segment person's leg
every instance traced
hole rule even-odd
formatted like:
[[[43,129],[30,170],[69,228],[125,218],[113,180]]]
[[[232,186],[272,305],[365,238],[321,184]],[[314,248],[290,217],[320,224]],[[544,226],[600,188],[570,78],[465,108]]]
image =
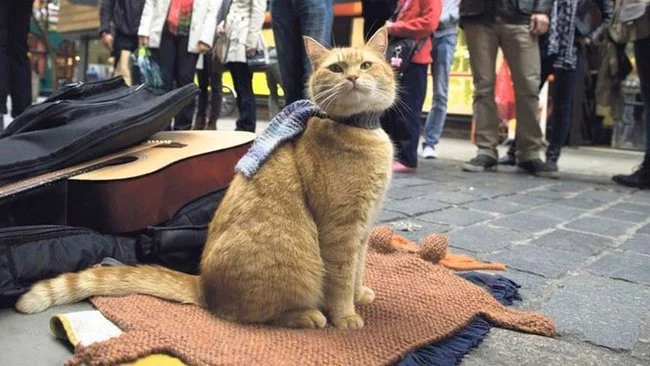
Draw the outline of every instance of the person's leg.
[[[417,168],[417,151],[420,134],[420,130],[422,107],[426,90],[426,83],[427,65],[411,63],[406,69],[400,82],[401,86],[399,97],[401,101],[401,107],[397,108],[397,112],[392,115],[395,119],[392,123],[392,130],[390,135],[396,147],[396,160],[403,165],[409,168]]]
[[[642,96],[644,104],[644,116],[646,125],[646,161],[650,161],[650,38],[646,38],[635,42],[634,46],[636,63],[639,76]]]
[[[646,133],[646,150],[644,160],[639,168],[629,175],[617,175],[612,178],[616,183],[637,188],[650,188],[650,37],[642,40],[638,40],[634,42],[635,59],[640,82],[641,91],[644,104],[644,114]]]
[[[176,69],[176,74],[177,88],[194,82],[194,77],[196,70],[196,66],[198,55],[187,51],[188,41],[188,36],[179,36],[177,39],[176,58],[177,56]],[[191,127],[196,105],[195,101],[193,99],[191,103],[180,111],[176,118],[174,126],[174,130],[189,130]]]
[[[210,115],[207,129],[216,130],[216,123],[220,116],[222,101],[223,97],[222,92],[222,80],[223,66],[219,60],[213,58],[210,62],[211,76],[211,104]]]
[[[478,24],[466,24],[464,28],[467,41],[467,45],[470,56],[470,65],[472,72],[474,88],[474,97],[473,106],[476,129],[474,138],[478,149],[477,157],[463,165],[463,170],[470,171],[476,171],[491,170],[495,168],[498,156],[497,150],[498,138],[499,119],[495,100],[496,60],[499,45],[494,26],[489,26]]]
[[[24,0],[20,1],[14,1],[10,13],[8,26],[10,30],[9,34],[8,45],[10,64],[10,92],[12,100],[12,117],[16,117],[32,104],[31,81],[31,68],[27,54],[29,49],[27,42],[27,37],[29,30],[32,8],[32,1]]]
[[[281,72],[281,77],[285,100],[286,105],[290,104],[303,97],[302,69],[298,66],[303,64],[303,41],[301,36],[300,25],[294,7],[294,2],[291,0],[271,0],[270,5],[270,10],[273,21],[272,24],[273,33],[277,51],[278,61]]]
[[[198,102],[196,113],[196,119],[192,129],[198,130],[202,130],[205,128],[206,120],[206,113],[208,98],[208,88],[210,80],[210,72],[208,64],[210,56],[208,55],[203,55],[203,65],[202,69],[197,69],[196,71],[198,82],[199,91]]]
[[[270,94],[269,92],[268,102],[269,118],[271,119],[279,113],[280,109],[278,89],[278,86],[280,82],[280,78],[279,67],[277,63],[272,63],[267,67],[266,73],[267,87],[269,88]]]
[[[450,34],[445,36],[435,39],[434,48],[434,62],[432,66],[433,72],[433,81],[434,94],[432,107],[428,114],[425,125],[424,134],[425,140],[424,145],[435,149],[443,130],[447,114],[448,90],[450,72],[453,61],[453,56],[456,48],[457,34]]]
[[[173,36],[166,32],[162,32],[159,49],[152,49],[152,55],[154,59],[158,64],[160,68],[164,84],[163,88],[165,91],[169,91],[173,90],[174,84],[174,74],[176,66],[176,44]],[[166,128],[171,130],[171,125]]]
[[[326,47],[330,46],[332,41],[333,11],[333,0],[302,0],[297,11],[298,17],[300,24],[301,34],[310,37],[314,39]],[[307,92],[305,87],[312,72],[311,65],[305,51],[302,38],[300,44],[296,46],[300,49],[303,68],[301,83],[302,93],[302,98],[308,98]],[[285,71],[282,68],[281,73]]]
[[[2,115],[7,113],[6,104],[9,91],[9,85],[10,75],[9,44],[9,34],[10,30],[9,26],[10,6],[9,2],[5,1],[0,1],[0,80],[3,80],[0,83],[0,129],[2,126]]]
[[[512,25],[502,24],[497,26],[504,56],[510,67],[515,93],[516,113],[517,159],[520,164],[539,159],[539,151],[543,145],[541,129],[538,122],[537,113],[539,101],[539,89],[541,73],[541,64],[538,39],[530,33],[527,25]]]
[[[575,87],[583,75],[582,64],[582,57],[581,52],[577,52],[577,60],[576,69],[572,70],[555,69],[555,79],[552,97],[553,103],[553,122],[548,140],[549,144],[546,152],[547,162],[551,162],[557,171],[556,163],[559,158],[561,150],[565,143],[569,134],[572,120],[572,109]]]
[[[255,132],[256,122],[256,106],[255,99],[252,88],[252,73],[246,63],[238,62],[233,62],[228,64],[228,66],[231,71],[237,95],[237,101],[240,117],[236,123],[236,130],[244,131]]]

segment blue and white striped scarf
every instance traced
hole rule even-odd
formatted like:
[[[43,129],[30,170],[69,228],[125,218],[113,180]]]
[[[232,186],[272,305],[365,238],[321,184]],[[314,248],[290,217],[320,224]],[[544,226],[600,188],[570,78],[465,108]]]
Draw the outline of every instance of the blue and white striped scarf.
[[[359,115],[343,118],[331,118],[319,108],[316,104],[309,100],[299,100],[287,106],[278,114],[274,117],[267,128],[257,137],[248,151],[238,162],[235,168],[236,172],[240,173],[249,178],[253,176],[270,156],[274,150],[283,143],[293,139],[303,133],[310,118],[316,116],[322,118],[329,118],[336,122],[359,128],[370,129],[375,129],[380,127],[379,121],[380,113],[374,113]]]

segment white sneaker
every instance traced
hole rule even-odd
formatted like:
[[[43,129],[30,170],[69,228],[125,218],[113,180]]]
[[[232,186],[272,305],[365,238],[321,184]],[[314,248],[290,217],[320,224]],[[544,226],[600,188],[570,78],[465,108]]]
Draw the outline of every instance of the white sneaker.
[[[437,159],[438,157],[438,155],[435,149],[429,146],[425,146],[423,149],[422,156],[424,159]]]

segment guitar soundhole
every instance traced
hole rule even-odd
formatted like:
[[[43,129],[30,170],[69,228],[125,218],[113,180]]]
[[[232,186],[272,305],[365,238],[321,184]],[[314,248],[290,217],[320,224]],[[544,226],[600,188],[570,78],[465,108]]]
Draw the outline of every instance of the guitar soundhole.
[[[119,157],[106,162],[106,166],[112,166],[130,163],[135,161],[139,159],[138,157],[134,156],[122,156],[124,157]]]
[[[182,143],[176,142],[171,142],[171,143],[160,145],[158,146],[160,147],[164,147],[179,148],[187,146],[187,145]]]

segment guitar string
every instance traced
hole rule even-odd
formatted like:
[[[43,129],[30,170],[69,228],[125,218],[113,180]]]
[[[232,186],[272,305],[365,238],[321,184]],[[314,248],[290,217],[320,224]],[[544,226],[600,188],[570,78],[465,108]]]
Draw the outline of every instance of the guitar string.
[[[71,167],[65,168],[54,172],[50,172],[34,177],[23,180],[0,187],[0,197],[8,196],[40,186],[44,186],[57,180],[67,178],[87,172],[93,167],[102,168],[99,165],[107,163],[111,160],[116,159],[125,155],[131,154],[146,150],[154,147],[172,143],[170,140],[150,140],[143,144],[118,153],[113,154]]]

